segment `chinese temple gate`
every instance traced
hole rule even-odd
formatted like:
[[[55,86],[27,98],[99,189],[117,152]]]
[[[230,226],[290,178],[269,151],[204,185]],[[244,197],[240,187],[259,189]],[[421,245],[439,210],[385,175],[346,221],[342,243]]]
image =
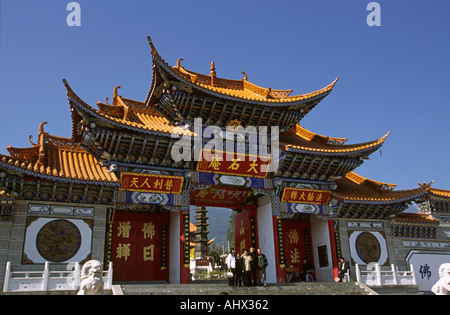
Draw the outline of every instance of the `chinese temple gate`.
[[[395,254],[394,247],[409,237],[428,239],[450,246],[438,227],[443,218],[449,218],[450,191],[431,188],[431,182],[410,190],[395,190],[395,185],[371,180],[357,174],[353,171],[383,145],[389,133],[375,140],[357,144],[346,144],[347,139],[323,136],[302,128],[299,122],[331,92],[337,83],[337,79],[322,89],[306,94],[291,95],[292,90],[278,90],[260,87],[248,81],[247,74],[240,80],[223,79],[217,76],[215,64],[211,64],[209,75],[192,72],[181,65],[182,57],[171,67],[160,55],[149,37],[153,71],[152,80],[147,97],[143,102],[129,99],[119,94],[120,85],[114,89],[112,103],[97,102],[98,109],[84,102],[64,79],[72,117],[72,138],[64,138],[52,135],[44,131],[45,122],[40,125],[37,143],[28,148],[8,148],[10,156],[0,155],[0,181],[3,191],[0,196],[2,219],[11,225],[3,228],[2,236],[11,233],[18,221],[17,233],[23,238],[11,240],[7,255],[15,264],[32,265],[46,261],[64,263],[76,257],[81,262],[92,258],[114,263],[114,281],[166,281],[172,283],[189,283],[190,246],[189,217],[190,206],[207,207],[226,207],[237,211],[235,227],[235,249],[240,251],[251,246],[260,247],[269,260],[268,282],[286,282],[286,268],[300,267],[304,259],[314,264],[316,281],[335,281],[338,257],[343,255],[354,264],[372,262],[406,264],[404,255]],[[402,214],[413,201],[428,205],[433,220],[414,214],[408,224]],[[44,251],[61,237],[68,239],[71,250],[65,256],[58,258],[63,250]],[[376,254],[364,254],[366,243],[375,240]],[[89,234],[92,240],[91,244],[82,244],[77,240],[82,233]],[[420,227],[416,235],[410,224]],[[47,226],[51,221],[54,226],[53,230]]]

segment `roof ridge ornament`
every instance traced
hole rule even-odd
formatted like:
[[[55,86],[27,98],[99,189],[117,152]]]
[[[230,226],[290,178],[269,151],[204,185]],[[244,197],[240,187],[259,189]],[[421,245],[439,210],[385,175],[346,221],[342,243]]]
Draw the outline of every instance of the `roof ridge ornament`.
[[[159,55],[154,45],[150,36],[147,36],[147,39],[149,44],[151,48],[151,51],[152,55],[156,55],[160,56]]]
[[[216,83],[216,75],[217,77],[216,72],[214,60],[213,62],[212,60],[210,70],[211,84],[213,87]]]
[[[427,188],[425,189],[431,188],[431,186],[435,181],[436,180],[432,180],[431,182],[427,184],[426,182],[421,183],[423,184],[419,183],[418,184],[419,186],[423,188]]]
[[[38,142],[37,144],[32,142],[31,140],[33,137],[33,135],[29,135],[28,140],[29,138],[29,142],[35,147],[37,147],[39,146],[43,143],[43,139],[41,137],[42,134],[45,134],[44,127],[44,125],[48,124],[48,122],[46,120],[39,125],[38,138]]]
[[[48,123],[49,122],[46,121],[42,122],[39,126],[39,135],[43,134],[44,133],[45,133],[44,129],[44,125],[47,125]]]
[[[113,89],[113,104],[114,106],[117,105],[117,99],[119,95],[118,94],[118,89],[119,89],[122,87],[119,85],[117,86]]]
[[[179,70],[180,68],[184,68],[181,66],[181,61],[185,60],[183,58],[179,58],[176,63],[176,69]]]
[[[39,149],[38,164],[38,165],[42,165],[44,163],[45,155],[45,135],[47,134],[44,130],[44,125],[49,124],[47,123],[49,122],[45,121],[41,123],[39,127],[39,134],[38,143],[40,147]]]

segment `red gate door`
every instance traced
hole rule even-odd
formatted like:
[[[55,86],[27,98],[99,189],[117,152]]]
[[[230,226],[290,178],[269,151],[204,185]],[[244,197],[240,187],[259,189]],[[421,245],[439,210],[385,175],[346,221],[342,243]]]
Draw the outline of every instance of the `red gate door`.
[[[112,259],[114,268],[113,277],[114,281],[145,281],[168,280],[168,256],[169,214],[115,211],[114,215],[113,224]]]

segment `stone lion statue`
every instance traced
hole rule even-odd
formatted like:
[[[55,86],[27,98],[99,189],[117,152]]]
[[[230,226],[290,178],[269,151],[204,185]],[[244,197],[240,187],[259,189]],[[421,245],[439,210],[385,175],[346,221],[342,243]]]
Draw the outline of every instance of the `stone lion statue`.
[[[102,279],[103,269],[102,263],[97,260],[91,260],[86,262],[83,266],[81,270],[81,276],[80,289],[77,295],[102,295],[103,293],[104,283]]]
[[[439,268],[439,275],[440,279],[439,280],[432,288],[432,292],[436,294],[437,295],[447,295],[450,290],[450,263],[443,263]]]

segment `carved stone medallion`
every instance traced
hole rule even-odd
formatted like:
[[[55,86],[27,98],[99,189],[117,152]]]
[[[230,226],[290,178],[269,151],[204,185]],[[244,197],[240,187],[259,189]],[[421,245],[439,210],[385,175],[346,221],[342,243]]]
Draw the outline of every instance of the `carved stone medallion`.
[[[366,232],[361,232],[356,239],[355,244],[357,254],[362,261],[368,264],[372,262],[378,262],[380,258],[381,253],[381,249],[380,244],[376,237],[372,233]]]
[[[60,219],[61,220],[54,220],[49,222],[42,227],[38,233],[36,239],[36,247],[40,255],[45,259],[52,262],[61,262],[66,261],[73,257],[77,253],[80,248],[81,242],[81,235],[80,231],[76,225],[69,221]]]

